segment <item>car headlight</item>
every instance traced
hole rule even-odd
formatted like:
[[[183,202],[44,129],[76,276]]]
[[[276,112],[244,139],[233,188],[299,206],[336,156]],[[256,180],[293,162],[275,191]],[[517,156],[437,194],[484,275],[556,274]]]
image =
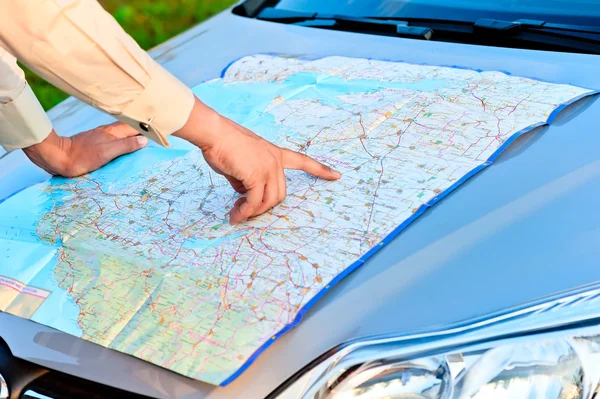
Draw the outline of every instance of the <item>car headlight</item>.
[[[389,399],[504,398],[585,399],[600,398],[600,287],[581,291],[454,327],[447,330],[401,337],[381,337],[353,342],[341,347],[332,354],[316,361],[273,393],[270,397],[280,399],[366,399],[385,398]]]

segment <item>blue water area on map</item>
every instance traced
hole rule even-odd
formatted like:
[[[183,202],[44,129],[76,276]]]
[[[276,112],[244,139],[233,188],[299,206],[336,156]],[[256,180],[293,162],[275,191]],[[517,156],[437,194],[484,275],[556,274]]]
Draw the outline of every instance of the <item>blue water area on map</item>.
[[[69,293],[58,287],[58,283],[53,278],[57,263],[58,252],[56,246],[39,239],[36,230],[38,221],[54,207],[55,202],[60,201],[65,194],[62,190],[52,191],[51,195],[43,191],[38,187],[33,187],[20,193],[17,197],[7,199],[4,205],[16,211],[9,213],[0,214],[0,226],[11,226],[12,230],[11,241],[5,240],[0,240],[0,254],[11,252],[11,261],[2,263],[1,275],[14,279],[24,284],[52,292],[37,310],[31,319],[45,325],[49,325],[76,336],[81,336],[82,332],[77,323],[80,310]],[[52,179],[49,184],[55,184]],[[23,265],[30,266],[23,269]]]
[[[173,160],[186,154],[189,150],[177,149],[170,149],[161,147],[150,146],[134,153],[121,157],[98,170],[87,175],[95,181],[101,184],[102,189],[107,190],[115,183],[121,184],[126,179],[132,178],[149,167],[163,161]],[[57,184],[61,183],[65,179],[56,179]]]
[[[271,83],[254,83],[252,92],[236,84],[230,84],[224,85],[222,80],[217,81],[210,81],[194,88],[193,92],[203,101],[218,112],[242,124],[249,120],[259,117],[264,110],[276,96],[280,95],[284,98],[287,98],[300,90],[289,85],[274,85]]]
[[[0,257],[4,260],[1,267],[0,275],[11,278],[27,285],[39,272],[44,266],[50,262],[56,253],[56,249],[52,247],[33,242],[33,240],[21,241],[9,235],[8,239],[0,239]],[[23,264],[30,265],[28,268],[22,268]]]
[[[61,330],[76,336],[83,336],[78,323],[80,308],[65,287],[69,287],[70,281],[55,281],[61,244],[60,237],[45,243],[38,236],[38,222],[57,205],[63,202],[70,192],[60,189],[67,179],[55,178],[49,182],[51,189],[44,185],[28,188],[1,205],[11,212],[0,212],[0,257],[5,260],[1,265],[0,274],[51,293],[32,318],[36,322]],[[311,72],[300,72],[292,75],[282,82],[225,83],[221,80],[210,81],[194,88],[193,92],[215,110],[258,133],[268,140],[285,145],[284,139],[293,138],[295,134],[276,119],[275,113],[265,112],[268,107],[292,100],[316,100],[321,104],[352,110],[356,106],[341,100],[341,96],[376,92],[383,89],[409,90],[417,92],[435,92],[447,86],[448,82],[444,79],[422,79],[412,82],[388,82],[365,79],[347,80],[343,77]],[[169,138],[177,149],[166,149],[153,144],[133,154],[123,156],[89,175],[90,180],[82,179],[77,183],[86,184],[99,184],[102,190],[111,191],[136,182],[155,170],[161,162],[168,162],[184,155],[192,148],[189,144],[181,144],[181,139]],[[272,339],[264,343],[233,374],[225,373],[212,375],[202,374],[203,378],[210,377],[210,381],[221,381],[225,385],[238,376],[269,345],[298,322],[307,309],[345,275],[359,266],[382,245],[371,250],[336,277],[301,309],[292,323],[274,334]],[[207,233],[205,237],[190,237],[183,243],[184,248],[203,250],[220,245],[247,233],[243,231],[230,234],[226,231]],[[388,241],[423,212],[428,205],[423,206],[384,240]],[[141,339],[151,336],[160,328],[156,325],[142,331]],[[438,200],[471,175],[466,175],[447,191],[439,195]],[[86,266],[95,271],[99,266],[91,259]],[[138,312],[132,321],[134,327],[142,314]],[[127,336],[120,334],[114,343],[118,344]],[[164,233],[156,238],[168,240],[168,234]],[[225,235],[217,238],[210,238],[212,233]],[[93,279],[88,286],[95,285]]]
[[[336,96],[351,94],[356,93],[370,92],[385,88],[394,89],[401,89],[428,92],[438,90],[446,86],[448,82],[444,79],[423,79],[412,82],[387,82],[365,79],[360,79],[346,80],[344,77],[321,74],[313,72],[301,72],[290,76],[289,78],[285,80],[285,84],[289,84],[297,87],[302,86],[309,88],[315,88],[325,90],[327,95]],[[316,97],[303,97],[301,98],[322,99],[320,95]]]
[[[223,80],[214,80],[195,87],[193,91],[199,98],[220,113],[258,133],[267,140],[275,142],[282,136],[291,136],[292,132],[286,132],[280,124],[276,124],[273,115],[268,113],[263,113],[274,98],[279,97],[285,100],[311,100],[318,99],[321,104],[338,107],[346,106],[338,97],[345,95],[360,93],[367,93],[383,89],[401,89],[428,92],[432,92],[446,86],[448,82],[444,79],[424,79],[414,82],[384,82],[365,79],[347,80],[342,77],[313,72],[300,72],[290,76],[282,82],[275,84],[271,82],[255,82],[243,84],[231,83],[225,84]],[[247,88],[251,84],[251,91]]]
[[[63,178],[52,178],[48,184],[55,189],[43,191],[39,186],[22,191],[17,197],[9,198],[4,205],[14,211],[0,215],[0,253],[6,259],[10,258],[12,262],[3,262],[0,274],[29,285],[52,292],[33,316],[34,321],[53,327],[80,337],[82,332],[77,323],[80,310],[69,293],[60,287],[54,277],[58,259],[58,247],[62,244],[57,236],[56,243],[42,242],[37,233],[37,223],[69,194],[58,187],[68,181]],[[221,80],[207,82],[194,88],[194,93],[219,112],[244,125],[269,140],[276,142],[282,136],[293,137],[293,132],[278,124],[272,114],[263,112],[277,96],[285,100],[318,99],[323,104],[339,107],[344,105],[337,97],[355,93],[365,93],[384,88],[408,89],[422,91],[433,91],[447,84],[444,80],[422,80],[418,82],[394,83],[363,79],[347,81],[342,77],[333,76],[312,72],[303,72],[292,75],[282,82],[275,84],[271,82],[252,83],[252,89],[248,90],[248,85],[226,84]],[[122,185],[125,180],[133,178],[149,166],[183,156],[189,151],[189,147],[181,146],[177,149],[169,149],[151,145],[143,150],[121,157],[88,176],[107,191],[116,184]],[[234,236],[227,236],[213,239],[191,238],[184,243],[184,247],[204,250],[245,233],[241,231]],[[22,265],[31,265],[25,269]]]
[[[68,179],[60,178],[53,178],[46,183],[55,189],[44,191],[40,186],[32,187],[21,192],[16,196],[7,199],[3,205],[14,211],[9,213],[0,213],[0,255],[9,261],[3,262],[0,275],[16,280],[24,284],[52,292],[33,315],[32,320],[42,324],[48,325],[76,336],[81,336],[82,332],[77,322],[81,310],[68,292],[61,288],[55,278],[55,272],[58,262],[58,247],[62,244],[58,238],[54,244],[42,241],[37,234],[37,225],[44,215],[52,211],[54,206],[60,204],[69,193],[57,187],[65,183]],[[109,189],[112,184],[134,176],[150,166],[162,161],[174,159],[186,154],[188,150],[177,150],[151,146],[135,153],[122,157],[88,175],[101,184],[103,189]],[[29,265],[25,269],[22,265]]]
[[[286,137],[291,138],[298,134],[298,133],[277,123],[273,114],[266,113],[261,116],[247,121],[243,123],[244,126],[264,138],[276,144],[285,145],[285,143],[279,143],[279,139],[282,137]]]

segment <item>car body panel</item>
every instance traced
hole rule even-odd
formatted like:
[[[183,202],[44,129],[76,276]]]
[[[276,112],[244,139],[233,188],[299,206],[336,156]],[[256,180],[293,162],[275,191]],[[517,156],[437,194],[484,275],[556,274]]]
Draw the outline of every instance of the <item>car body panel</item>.
[[[374,335],[436,329],[498,311],[600,280],[600,211],[596,205],[600,194],[600,102],[593,96],[571,106],[561,113],[550,127],[541,127],[517,140],[491,165],[430,209],[356,271],[343,280],[309,310],[300,324],[269,347],[242,375],[226,387],[215,387],[190,379],[142,361],[16,317],[0,313],[0,334],[17,357],[88,379],[151,396],[198,398],[262,398],[319,355],[342,342]],[[151,51],[158,61],[191,87],[219,75],[229,63],[244,56],[259,53],[277,53],[314,56],[338,55],[505,71],[515,75],[599,89],[600,57],[596,56],[440,43],[315,29],[254,20],[233,15],[228,10]],[[71,98],[49,112],[58,132],[70,135],[113,119]],[[48,176],[31,165],[19,151],[0,158],[0,198]],[[172,139],[175,146],[184,145],[177,139]]]

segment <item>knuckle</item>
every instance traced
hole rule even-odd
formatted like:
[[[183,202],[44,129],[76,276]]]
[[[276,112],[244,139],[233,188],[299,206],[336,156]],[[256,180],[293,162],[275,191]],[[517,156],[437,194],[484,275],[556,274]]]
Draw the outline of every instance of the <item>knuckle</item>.
[[[253,173],[246,179],[244,179],[243,184],[248,190],[252,190],[256,188],[261,184],[262,184],[264,180],[263,173],[259,174],[255,173]]]
[[[268,160],[266,160],[269,167],[275,167],[277,164],[277,159],[273,156],[271,156],[266,159]]]
[[[114,123],[106,125],[103,126],[104,130],[105,130],[109,132],[113,132],[117,131],[120,126],[120,125],[117,124],[120,122],[115,122],[117,123]]]

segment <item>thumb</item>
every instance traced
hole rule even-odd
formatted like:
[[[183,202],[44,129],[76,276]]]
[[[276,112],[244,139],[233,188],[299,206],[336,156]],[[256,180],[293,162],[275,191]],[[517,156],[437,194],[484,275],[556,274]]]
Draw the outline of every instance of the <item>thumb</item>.
[[[102,156],[107,163],[114,159],[118,157],[138,150],[144,147],[148,144],[148,139],[143,136],[137,136],[133,137],[128,137],[111,141],[106,147]]]

